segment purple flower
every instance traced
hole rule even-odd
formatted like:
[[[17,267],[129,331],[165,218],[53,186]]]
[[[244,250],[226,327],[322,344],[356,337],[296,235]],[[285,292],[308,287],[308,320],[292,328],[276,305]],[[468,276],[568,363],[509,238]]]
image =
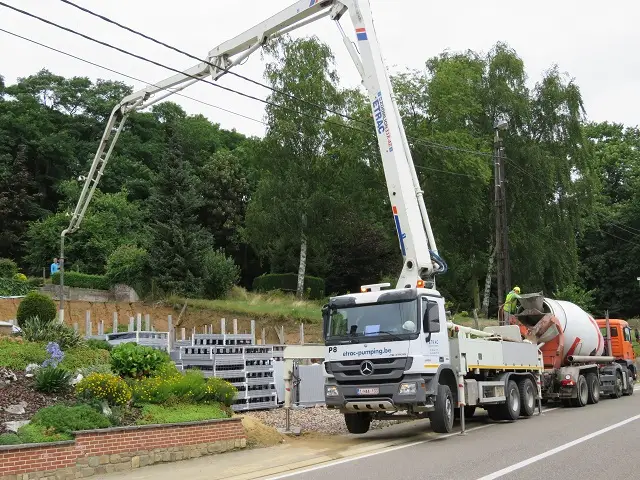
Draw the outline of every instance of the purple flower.
[[[58,344],[54,342],[49,342],[46,347],[46,350],[50,357],[42,363],[42,367],[46,367],[50,366],[57,367],[64,357],[64,352],[60,348]]]

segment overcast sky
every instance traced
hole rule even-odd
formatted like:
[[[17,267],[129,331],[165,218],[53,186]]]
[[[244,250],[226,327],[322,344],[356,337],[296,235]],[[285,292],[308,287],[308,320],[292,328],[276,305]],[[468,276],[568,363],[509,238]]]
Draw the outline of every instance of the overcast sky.
[[[581,0],[492,1],[369,0],[383,54],[391,72],[423,68],[425,60],[447,49],[457,51],[469,49],[485,53],[498,41],[506,41],[523,58],[531,86],[553,63],[574,78],[581,89],[589,119],[597,121],[608,120],[634,126],[638,125],[640,73],[640,3],[630,0]],[[291,4],[294,0],[126,0],[74,0],[79,4],[202,58],[212,48],[271,16]],[[0,27],[146,81],[155,82],[170,76],[172,72],[93,43],[0,6]],[[8,3],[178,69],[188,68],[197,62],[81,12],[57,0],[2,0]],[[122,80],[138,89],[145,85],[67,57],[0,32],[0,72],[8,85],[45,67],[58,75]],[[299,30],[299,35],[315,34],[333,48],[343,84],[351,87],[359,83],[359,78],[334,23],[326,18]],[[256,119],[263,119],[263,104],[204,84],[197,84],[184,91],[188,95]],[[263,135],[264,125],[174,95],[174,100],[191,113],[201,113],[228,129],[234,128],[246,134]],[[258,52],[235,71],[263,82],[263,62]],[[268,91],[227,74],[221,84],[264,98]],[[352,32],[350,20],[342,19],[346,32]]]

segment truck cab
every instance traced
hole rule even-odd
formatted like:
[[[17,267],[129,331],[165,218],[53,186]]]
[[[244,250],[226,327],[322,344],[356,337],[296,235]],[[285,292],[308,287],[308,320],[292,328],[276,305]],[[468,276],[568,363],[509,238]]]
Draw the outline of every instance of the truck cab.
[[[611,332],[611,352],[608,352],[607,323],[607,319],[597,319],[596,321],[600,329],[605,341],[605,354],[615,357],[617,362],[625,365],[630,372],[630,375],[635,381],[637,377],[637,369],[635,363],[636,356],[633,347],[631,329],[627,321],[620,319],[609,319],[609,328]]]
[[[323,311],[325,344],[327,348],[325,367],[327,382],[324,390],[327,407],[340,409],[343,413],[362,412],[388,412],[407,410],[427,412],[433,409],[436,390],[430,386],[430,380],[439,375],[449,363],[450,358],[444,299],[435,289],[415,288],[383,290],[365,285],[363,293],[333,297]]]

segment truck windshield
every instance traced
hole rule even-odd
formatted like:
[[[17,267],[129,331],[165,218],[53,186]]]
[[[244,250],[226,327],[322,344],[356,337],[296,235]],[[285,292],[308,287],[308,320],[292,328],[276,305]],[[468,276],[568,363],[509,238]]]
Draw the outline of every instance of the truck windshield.
[[[325,339],[328,344],[374,342],[415,339],[419,335],[417,304],[416,299],[406,301],[390,303],[359,305],[355,305],[344,308],[331,309],[328,324],[325,329],[326,335]]]

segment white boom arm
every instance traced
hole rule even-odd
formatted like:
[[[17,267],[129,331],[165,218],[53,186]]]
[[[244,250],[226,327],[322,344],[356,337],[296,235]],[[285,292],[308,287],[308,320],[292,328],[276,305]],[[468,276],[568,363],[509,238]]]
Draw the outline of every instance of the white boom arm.
[[[327,16],[337,22],[347,11],[351,18],[357,39],[359,54],[352,42],[340,28],[344,42],[361,76],[370,98],[388,191],[404,263],[397,288],[415,287],[420,279],[432,279],[434,274],[446,271],[446,265],[439,257],[420,186],[398,109],[393,97],[392,85],[381,55],[368,0],[298,0],[297,2],[265,21],[211,50],[207,56],[207,62],[202,62],[184,71],[127,96],[113,109],[68,228],[62,232],[62,238],[78,229],[96,187],[112,152],[129,112],[143,109],[209,76],[215,81],[270,40]]]

